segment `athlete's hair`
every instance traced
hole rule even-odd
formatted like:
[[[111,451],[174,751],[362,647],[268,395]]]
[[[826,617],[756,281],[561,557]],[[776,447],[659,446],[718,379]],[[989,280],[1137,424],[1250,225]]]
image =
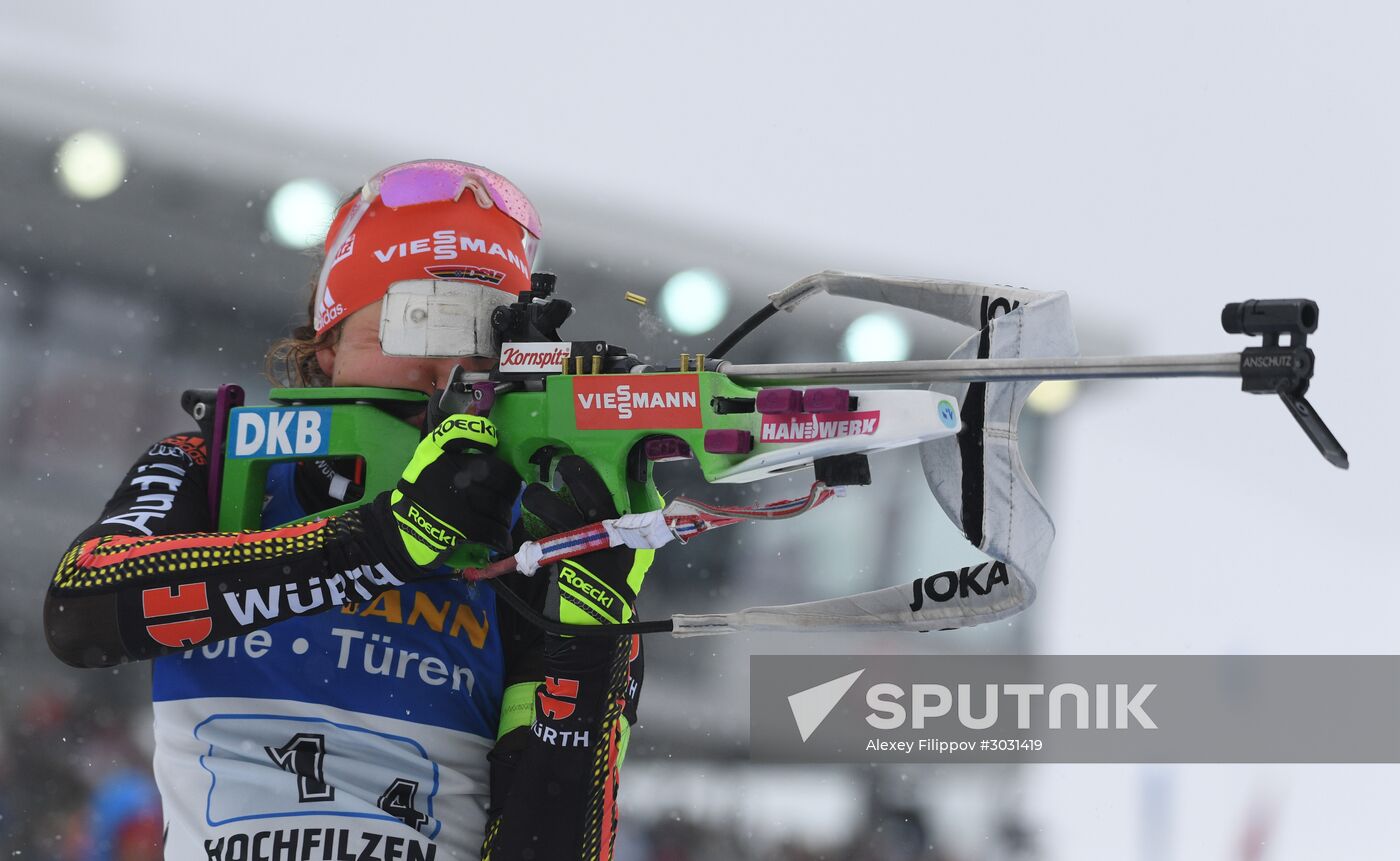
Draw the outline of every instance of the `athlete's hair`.
[[[324,263],[325,255],[323,250],[315,254],[308,290],[306,321],[292,328],[290,334],[272,343],[264,356],[264,376],[276,386],[303,387],[330,386],[330,378],[321,367],[316,356],[318,350],[338,343],[343,329],[344,320],[318,335],[314,323],[316,309],[315,303],[320,271]],[[358,188],[345,196],[336,204],[337,213],[360,192]]]
[[[315,352],[322,348],[335,345],[340,338],[344,324],[344,320],[318,335],[314,325],[315,301],[320,269],[324,257],[318,254],[309,287],[306,316],[304,322],[292,328],[290,334],[273,342],[264,356],[264,374],[269,381],[277,386],[306,387],[328,386],[332,381],[321,367]]]

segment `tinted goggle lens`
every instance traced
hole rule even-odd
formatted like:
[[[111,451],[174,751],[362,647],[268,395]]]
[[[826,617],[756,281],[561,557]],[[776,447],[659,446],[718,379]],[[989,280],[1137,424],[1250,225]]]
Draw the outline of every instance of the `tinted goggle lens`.
[[[387,207],[396,207],[457,200],[470,183],[474,182],[484,189],[494,204],[538,239],[541,232],[540,220],[534,207],[520,190],[506,178],[486,168],[461,162],[438,160],[409,163],[390,168],[370,180],[362,192],[371,202],[376,193]]]

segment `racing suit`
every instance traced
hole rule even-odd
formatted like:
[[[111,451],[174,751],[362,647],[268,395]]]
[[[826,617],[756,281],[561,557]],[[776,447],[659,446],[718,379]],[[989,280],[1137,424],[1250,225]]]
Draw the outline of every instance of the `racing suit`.
[[[393,534],[386,495],[341,515],[279,526],[359,497],[360,487],[325,461],[278,464],[269,469],[261,531],[214,533],[207,502],[208,450],[200,433],[163,438],[136,461],[97,519],[66,551],[47,595],[44,624],[50,647],[66,663],[87,668],[153,658],[155,773],[163,801],[167,859],[307,859],[608,858],[615,831],[617,771],[636,712],[642,666],[636,638],[565,638],[542,634],[502,602],[490,587],[415,566]],[[514,575],[508,585],[541,608],[549,577]]]

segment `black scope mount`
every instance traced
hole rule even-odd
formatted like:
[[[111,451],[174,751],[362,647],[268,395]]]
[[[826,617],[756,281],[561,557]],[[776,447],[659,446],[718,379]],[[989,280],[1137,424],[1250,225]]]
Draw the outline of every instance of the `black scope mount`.
[[[1263,336],[1263,345],[1245,348],[1240,355],[1240,373],[1243,391],[1264,394],[1278,394],[1304,432],[1328,461],[1339,468],[1349,468],[1348,454],[1305,397],[1315,368],[1315,355],[1306,345],[1307,336],[1317,329],[1319,314],[1318,303],[1307,299],[1280,299],[1276,300],[1254,300],[1227,304],[1221,314],[1222,325],[1227,333]],[[1288,335],[1288,344],[1280,345],[1281,335]]]

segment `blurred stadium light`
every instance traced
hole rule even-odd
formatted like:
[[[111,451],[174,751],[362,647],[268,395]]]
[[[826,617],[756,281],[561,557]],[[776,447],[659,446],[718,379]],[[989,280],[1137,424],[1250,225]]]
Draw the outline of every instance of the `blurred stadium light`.
[[[890,313],[876,312],[861,315],[851,322],[846,330],[841,343],[841,349],[848,361],[860,362],[869,361],[899,361],[909,358],[911,342],[908,330],[902,321]]]
[[[662,287],[660,295],[660,305],[663,318],[673,329],[685,335],[699,335],[709,332],[724,318],[729,306],[728,288],[722,278],[714,271],[702,268],[683,270],[670,277]]]
[[[177,406],[181,389],[236,381],[249,389],[250,403],[266,397],[260,362],[264,348],[304,312],[315,258],[280,241],[280,200],[301,213],[286,237],[321,230],[325,207],[378,167],[421,153],[360,152],[244,122],[212,142],[166,110],[122,118],[134,132],[123,144],[129,171],[121,192],[78,206],[52,182],[53,143],[74,128],[100,128],[116,121],[100,100],[75,92],[36,101],[33,89],[0,88],[0,186],[25,205],[0,223],[0,273],[6,301],[0,314],[0,400],[9,405],[0,494],[7,550],[0,581],[18,596],[0,607],[0,677],[8,692],[0,717],[15,732],[38,732],[17,713],[44,697],[74,698],[76,733],[96,732],[83,716],[92,700],[100,700],[112,724],[149,725],[147,669],[137,664],[115,674],[67,671],[46,654],[37,607],[58,554],[110,493],[126,466],[155,436],[191,427]],[[603,337],[653,361],[674,361],[678,352],[705,352],[723,328],[760,306],[768,294],[829,263],[788,257],[749,239],[699,236],[686,224],[668,225],[644,213],[615,213],[603,219],[587,203],[521,179],[545,216],[549,268],[558,274],[561,293],[579,306],[565,334]],[[824,597],[905,579],[973,552],[940,514],[923,483],[914,451],[874,459],[877,487],[793,523],[743,526],[727,540],[702,539],[666,558],[641,600],[644,617]],[[649,779],[678,763],[707,781],[719,763],[749,787],[755,811],[786,804],[771,778],[746,764],[748,655],[758,652],[810,651],[807,638],[756,637],[649,641],[647,690],[628,766],[638,777],[637,828],[655,838],[668,819],[662,808],[688,811],[696,828],[757,830],[756,845],[781,844],[787,832],[750,815],[711,810],[703,816],[679,794],[688,783]],[[836,357],[852,306],[839,302],[811,302],[799,316],[777,318],[734,350],[745,361],[801,361]],[[1004,624],[950,635],[852,635],[839,640],[842,652],[1020,651],[1031,628]],[[842,788],[830,843],[863,839],[854,825],[874,815],[877,787],[863,770],[832,766],[822,779]],[[664,464],[657,476],[668,491],[721,501],[781,498],[796,478],[738,487],[706,485],[684,464]],[[942,357],[957,343],[949,329],[885,323],[874,338],[886,350],[902,338],[901,353]],[[81,783],[104,755],[114,768],[132,761],[128,753],[53,749],[45,768]],[[678,297],[709,296],[704,307],[660,308],[670,326],[622,298],[627,290],[647,295],[669,277]],[[42,803],[70,811],[86,796],[57,778],[25,799],[1,799],[22,812]],[[944,817],[948,841],[988,830],[994,810],[983,817]],[[3,843],[51,848],[54,831],[36,820],[34,834]],[[1037,463],[1038,425],[1027,432],[1027,461]],[[327,177],[323,186],[288,185],[288,177]],[[725,280],[685,267],[706,260]],[[997,785],[1015,781],[1015,769],[995,771]]]
[[[81,200],[93,200],[110,194],[120,187],[125,178],[126,170],[125,154],[119,142],[113,135],[101,130],[86,130],[74,134],[61,144],[55,154],[55,173],[61,188],[74,198]]]
[[[323,244],[338,201],[337,192],[328,184],[318,179],[302,178],[284,183],[272,196],[267,205],[266,224],[274,240],[289,248],[296,249],[310,248]]]

